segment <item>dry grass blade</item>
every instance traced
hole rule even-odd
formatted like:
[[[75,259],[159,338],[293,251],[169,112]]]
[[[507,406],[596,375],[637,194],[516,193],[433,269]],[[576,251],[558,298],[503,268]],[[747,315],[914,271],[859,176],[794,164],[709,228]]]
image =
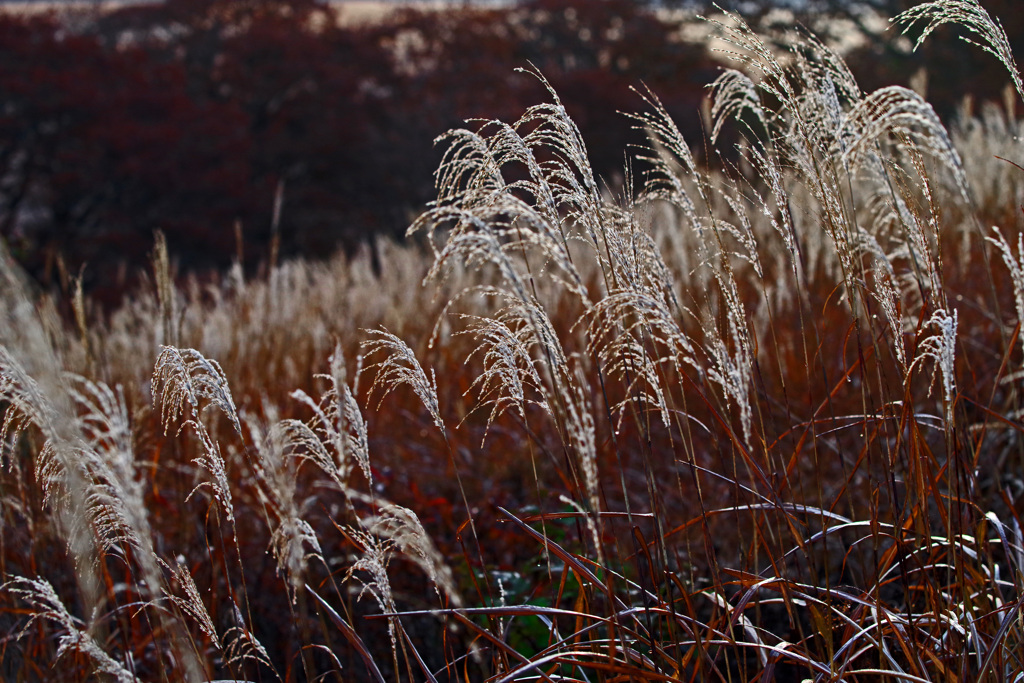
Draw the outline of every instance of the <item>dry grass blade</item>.
[[[348,642],[352,644],[377,683],[386,683],[371,653],[363,641],[351,626],[311,587],[307,585],[306,590],[314,599],[321,609],[325,611],[330,619],[342,632]]]

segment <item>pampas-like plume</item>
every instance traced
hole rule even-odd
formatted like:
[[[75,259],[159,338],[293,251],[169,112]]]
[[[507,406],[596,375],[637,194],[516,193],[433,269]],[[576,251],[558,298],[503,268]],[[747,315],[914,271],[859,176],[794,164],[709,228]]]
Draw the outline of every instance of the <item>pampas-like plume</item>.
[[[275,672],[275,676],[280,680],[280,676],[276,672],[271,662],[269,653],[252,632],[245,624],[245,620],[237,603],[232,603],[236,625],[225,632],[223,637],[225,657],[230,664],[236,664],[251,661],[261,664]]]
[[[64,630],[64,634],[60,636],[57,654],[58,658],[69,652],[81,652],[88,656],[93,663],[96,674],[114,677],[120,683],[133,683],[138,680],[124,665],[111,657],[90,634],[87,629],[82,628],[80,620],[72,616],[49,582],[44,579],[32,579],[21,577],[15,577],[0,587],[0,591],[6,591],[19,597],[29,605],[30,612],[29,621],[14,636],[19,638],[25,635],[32,623],[41,619],[51,621]]]
[[[934,312],[926,325],[936,327],[936,332],[922,341],[913,364],[918,364],[929,358],[935,361],[937,370],[940,374],[943,388],[944,406],[948,424],[952,424],[953,401],[956,394],[956,381],[954,360],[958,321],[957,310],[953,310],[951,316],[945,309],[939,309]]]
[[[553,102],[531,106],[515,124],[489,120],[476,132],[458,129],[438,139],[451,141],[437,174],[438,201],[411,226],[409,232],[424,231],[431,237],[442,224],[454,226],[443,253],[437,254],[432,275],[445,263],[460,255],[467,263],[480,259],[494,263],[519,299],[526,300],[524,283],[537,273],[518,274],[506,253],[517,252],[525,259],[529,251],[538,252],[545,271],[550,267],[568,291],[578,296],[585,306],[590,306],[587,290],[569,251],[569,240],[581,239],[599,252],[607,208],[602,200],[580,132],[565,110],[552,87],[537,71],[530,71],[547,88]],[[507,183],[503,176],[505,167],[526,168],[527,176]],[[485,232],[487,238],[469,238]],[[548,158],[540,162],[539,152]]]
[[[197,624],[204,635],[210,639],[218,649],[223,648],[210,615],[196,585],[191,573],[183,563],[184,559],[180,557],[173,567],[161,562],[170,572],[184,593],[184,597],[173,594],[168,586],[164,588],[164,593],[168,599]]]
[[[191,461],[209,473],[211,479],[200,483],[194,487],[186,498],[188,500],[199,491],[204,488],[209,488],[215,500],[224,512],[233,527],[235,519],[234,514],[234,506],[229,482],[227,476],[227,467],[219,446],[202,423],[196,420],[190,420],[183,423],[182,427],[191,426],[195,431],[202,445],[201,455]]]
[[[717,143],[722,128],[729,119],[740,120],[745,113],[750,113],[761,126],[761,130],[754,133],[762,133],[768,130],[768,119],[762,107],[756,85],[746,74],[735,69],[726,69],[710,86],[712,129],[710,140],[713,145]]]
[[[986,237],[987,241],[996,246],[999,250],[1003,261],[1010,273],[1010,278],[1013,288],[1018,323],[1024,324],[1024,233],[1018,234],[1017,249],[1017,254],[1015,255],[1011,246],[997,226],[993,226],[992,230],[996,237]]]
[[[731,347],[724,336],[715,333],[704,347],[713,362],[713,366],[708,369],[708,377],[722,388],[724,395],[740,411],[740,420],[745,441],[749,446],[751,442],[753,413],[750,399],[750,390],[753,361],[752,349],[745,337],[735,334],[730,335],[733,341]]]
[[[443,591],[455,607],[462,606],[462,600],[459,594],[450,568],[424,528],[418,516],[412,510],[388,501],[376,500],[378,514],[359,519],[359,524],[376,537],[390,542],[405,557],[413,562],[427,574],[437,590]]]
[[[685,175],[697,180],[697,190],[705,206],[709,204],[702,181],[703,177],[698,168],[690,148],[674,120],[658,97],[650,90],[639,94],[649,107],[650,111],[630,115],[647,134],[652,145],[639,160],[650,163],[654,168],[654,173],[647,183],[646,190],[647,197],[664,199],[684,208],[684,213],[694,226],[699,229],[699,222],[696,217],[696,208],[679,181],[673,158],[681,167]]]
[[[367,358],[377,353],[386,354],[383,360],[371,366],[377,368],[377,373],[370,390],[380,387],[385,394],[404,384],[410,387],[428,410],[435,424],[442,433],[446,430],[438,405],[436,377],[432,374],[429,380],[411,348],[400,338],[384,329],[369,331],[377,337],[362,343]]]
[[[757,278],[763,279],[764,273],[758,251],[758,245],[741,191],[734,180],[729,179],[716,188],[735,216],[735,223],[722,220],[716,220],[714,226],[720,233],[730,235],[738,241],[743,251],[731,251],[730,254],[736,256],[751,265]]]
[[[48,442],[39,458],[40,462],[57,459],[60,451],[79,469],[85,486],[84,495],[85,515],[80,519],[72,519],[71,535],[83,534],[95,536],[106,551],[124,556],[122,544],[136,549],[133,556],[140,568],[141,582],[136,582],[137,588],[153,600],[161,595],[164,582],[160,559],[154,550],[151,529],[147,515],[144,486],[139,474],[132,445],[131,428],[123,395],[120,389],[114,391],[104,384],[75,376],[67,376],[67,391],[79,411],[77,423],[82,439],[72,447]],[[201,680],[203,668],[194,650],[178,648],[185,643],[180,625],[167,619],[164,613],[157,611],[153,617],[167,633],[176,635],[171,640],[182,680]],[[90,528],[79,528],[86,523]]]
[[[770,121],[787,129],[779,136],[775,130],[769,132],[778,148],[787,152],[796,163],[809,155],[824,154],[841,139],[840,130],[844,107],[861,102],[862,92],[841,56],[812,35],[804,34],[782,54],[755,32],[736,14],[726,13],[733,26],[716,22],[722,30],[724,40],[738,48],[739,52],[728,52],[728,56],[746,65],[752,72],[761,74],[755,86],[780,104],[779,112],[761,116],[762,121]],[[737,83],[726,90],[726,103],[739,97],[752,102],[753,93],[741,94],[751,86]],[[818,172],[814,170],[806,178],[817,179]],[[745,108],[735,111],[740,114]]]
[[[753,73],[760,74],[759,87],[775,99],[787,106],[795,103],[797,95],[791,84],[784,67],[776,55],[776,51],[770,46],[737,14],[730,12],[725,12],[726,21],[707,20],[718,28],[723,39],[732,48],[725,53],[731,58],[748,67]]]
[[[359,548],[362,554],[347,572],[344,580],[347,582],[360,572],[369,574],[369,579],[358,578],[363,587],[359,594],[360,598],[367,593],[373,596],[383,613],[392,617],[389,621],[389,631],[393,652],[397,647],[394,615],[397,611],[387,571],[391,557],[391,551],[394,546],[394,540],[379,538],[366,530],[349,527],[346,533]]]
[[[355,396],[355,386],[351,387],[347,384],[343,354],[339,344],[329,359],[331,373],[316,376],[329,382],[329,388],[317,402],[302,390],[294,391],[291,396],[310,408],[315,414],[308,424],[294,420],[286,420],[280,423],[280,428],[287,431],[293,453],[312,462],[329,476],[342,491],[347,491],[354,464],[358,467],[368,482],[372,482],[372,474],[370,466],[367,426]]]
[[[208,359],[195,349],[180,349],[164,345],[154,367],[152,383],[153,400],[161,405],[161,419],[166,431],[181,415],[187,418],[178,430],[191,425],[202,444],[202,454],[192,461],[208,471],[212,479],[196,486],[189,494],[188,499],[202,488],[211,488],[214,498],[234,525],[234,509],[226,467],[219,445],[201,420],[202,413],[211,406],[220,409],[232,424],[237,434],[242,435],[241,423],[224,372],[215,360]]]
[[[409,234],[422,230],[432,237],[441,225],[451,225],[452,229],[442,251],[435,250],[435,262],[426,279],[438,279],[455,263],[478,267],[486,262],[496,266],[507,287],[520,299],[525,299],[529,290],[528,284],[534,276],[546,273],[587,304],[588,294],[583,278],[576,268],[569,250],[569,237],[565,231],[554,191],[547,187],[548,180],[542,176],[527,192],[535,197],[532,203],[511,192],[523,188],[510,186],[497,193],[489,192],[481,196],[472,191],[476,183],[444,204],[440,204],[424,214],[410,227]],[[514,257],[525,260],[530,255],[536,255],[542,263],[538,272],[532,274],[527,263],[519,264]],[[497,167],[512,160],[493,159],[493,165]],[[525,143],[512,132],[506,135]]]
[[[298,581],[302,567],[310,557],[324,558],[314,530],[301,517],[294,501],[296,466],[287,460],[294,458],[310,462],[328,476],[342,493],[349,497],[357,495],[350,487],[350,477],[357,465],[368,483],[372,483],[367,428],[354,394],[355,388],[346,384],[344,361],[340,346],[336,347],[330,359],[331,373],[317,377],[328,381],[330,388],[316,401],[303,391],[297,390],[290,395],[310,408],[314,414],[308,423],[293,419],[276,422],[265,437],[260,452],[261,461],[271,456],[271,452],[263,453],[268,448],[277,453],[273,458],[281,461],[277,466],[266,462],[263,467],[284,468],[281,474],[272,476],[268,483],[279,482],[272,490],[280,491],[279,500],[274,504],[279,511],[280,524],[274,534],[274,551],[280,567],[285,566],[294,584]],[[311,552],[303,551],[305,546],[311,547]]]
[[[31,423],[40,430],[47,442],[35,458],[36,477],[43,487],[44,498],[53,505],[53,514],[61,523],[62,531],[73,558],[82,601],[89,612],[97,610],[103,597],[98,573],[104,551],[124,556],[124,545],[135,549],[133,556],[140,569],[135,587],[149,599],[158,598],[164,583],[147,516],[144,486],[137,470],[127,409],[122,391],[70,374],[59,375],[56,356],[48,344],[29,347],[44,360],[39,368],[42,383],[31,377],[7,349],[0,345],[0,400],[8,403],[0,430],[0,440],[5,442]],[[160,631],[171,635],[172,651],[182,680],[200,680],[202,667],[194,650],[179,649],[181,628],[158,611],[153,617]],[[48,582],[22,585],[34,587],[38,599],[52,607],[46,618],[64,623],[69,633],[61,641],[62,649],[81,639]],[[91,654],[98,663],[98,670],[121,677],[118,665],[99,651]],[[24,328],[38,327],[38,322],[26,317],[19,325]],[[96,644],[89,640],[80,644],[89,648]]]
[[[596,249],[599,242],[602,222],[603,204],[585,144],[578,128],[566,111],[556,92],[539,71],[534,68],[520,71],[538,78],[553,101],[531,106],[513,126],[499,124],[499,130],[506,135],[495,136],[494,142],[496,149],[501,150],[500,167],[516,162],[527,164],[530,180],[512,182],[509,187],[515,190],[524,190],[533,198],[530,203],[543,218],[547,229],[562,233],[563,244],[566,236],[561,229],[563,222],[570,230],[579,231]],[[542,163],[536,160],[537,150],[549,150],[556,153]],[[522,130],[529,131],[521,136]]]
[[[853,170],[860,166],[864,155],[874,153],[874,143],[884,134],[891,134],[900,139],[911,141],[914,152],[926,152],[942,162],[952,172],[963,197],[969,199],[968,181],[964,173],[962,161],[951,140],[948,133],[931,106],[915,91],[899,86],[889,86],[875,91],[859,102],[844,118],[840,134],[841,146],[835,150],[844,162],[849,162]]]
[[[639,210],[630,202],[624,208],[610,208],[606,213],[609,219],[605,224],[604,239],[606,256],[599,254],[602,259],[602,269],[608,273],[609,289],[632,291],[643,294],[664,297],[675,310],[679,308],[674,292],[674,277],[666,263],[659,247],[652,237],[638,225]]]
[[[510,328],[520,330],[524,350],[532,357],[535,348],[537,356],[537,366],[545,372],[528,373],[531,381],[544,375],[544,381],[538,385],[544,397],[544,405],[555,416],[563,443],[570,448],[584,477],[581,483],[587,498],[594,511],[598,510],[598,488],[594,423],[587,391],[589,384],[576,365],[576,370],[566,354],[545,308],[531,298],[528,302],[519,302],[513,298],[509,306],[500,313],[501,320]]]
[[[905,377],[908,368],[904,332],[901,293],[895,273],[891,264],[888,259],[876,256],[874,260],[873,276],[875,288],[875,297],[881,307],[886,319],[892,339],[892,347],[902,371]]]
[[[467,362],[476,355],[482,356],[483,369],[466,392],[477,391],[479,395],[477,407],[492,406],[486,427],[491,425],[496,418],[507,410],[512,409],[525,421],[527,404],[537,405],[550,415],[551,409],[544,397],[536,395],[543,393],[543,382],[537,368],[539,361],[531,356],[532,340],[532,330],[528,323],[515,315],[515,308],[507,308],[491,317],[465,316],[472,322],[465,333],[476,337],[480,342],[467,358]]]
[[[84,440],[77,450],[77,461],[87,473],[86,477],[91,483],[86,501],[96,530],[102,543],[109,552],[123,542],[143,551],[138,559],[149,564],[146,578],[151,581],[158,575],[153,552],[144,496],[144,487],[139,477],[131,442],[131,430],[123,395],[120,390],[116,392],[104,384],[73,376],[68,378],[68,391],[81,412],[78,421]]]
[[[979,37],[981,42],[964,37],[962,39],[981,48],[995,57],[1007,68],[1018,94],[1024,99],[1024,82],[1016,65],[1007,35],[998,19],[993,19],[977,0],[939,0],[920,4],[907,10],[896,17],[893,21],[897,26],[901,26],[904,34],[920,22],[924,23],[924,27],[914,44],[915,49],[921,45],[935,29],[945,24],[954,24],[964,27]]]
[[[664,423],[668,425],[668,406],[658,373],[658,366],[666,361],[681,373],[686,365],[700,374],[704,373],[696,358],[696,349],[671,313],[664,291],[653,290],[646,292],[627,290],[611,293],[596,304],[589,327],[590,350],[595,353],[610,376],[631,377],[630,395],[635,390],[644,388],[654,394],[641,396],[658,408]],[[655,355],[658,351],[645,345],[645,341],[659,344],[663,347],[662,356]],[[631,399],[626,399],[618,407],[621,411]]]
[[[154,399],[161,404],[161,417],[166,431],[182,414],[196,421],[208,407],[217,407],[229,419],[237,434],[242,434],[241,426],[226,376],[217,361],[205,357],[199,351],[190,348],[182,349],[171,346],[162,346],[153,371],[152,388]]]
[[[898,242],[898,246],[887,254],[882,250],[874,236],[869,237],[876,247],[873,253],[889,263],[888,268],[893,269],[895,263],[904,262],[910,270],[902,273],[898,280],[906,280],[915,285],[914,291],[923,304],[925,298],[932,308],[942,308],[945,304],[937,243],[938,228],[930,181],[925,174],[923,162],[919,155],[911,154],[911,162],[919,174],[915,183],[901,167],[887,163],[873,154],[867,167],[871,183],[878,185],[875,194],[868,204],[874,216],[874,234],[889,235]],[[920,191],[923,193],[929,216],[917,205],[918,199],[912,195]]]
[[[255,446],[256,460],[253,468],[260,485],[259,492],[265,503],[276,519],[271,523],[273,528],[270,545],[279,570],[287,576],[293,589],[293,602],[303,586],[306,564],[311,557],[323,560],[323,552],[316,534],[311,526],[302,516],[303,512],[296,501],[297,483],[297,469],[293,453],[289,426],[273,419],[277,411],[268,408],[268,418],[272,425],[268,430],[255,419],[246,417],[246,421]]]
[[[304,584],[304,577],[306,565],[310,559],[323,559],[323,552],[316,533],[310,524],[296,513],[285,507],[278,513],[279,521],[273,532],[271,539],[271,548],[279,570],[284,572],[290,581],[295,594],[293,594],[293,604],[297,599],[297,594]]]
[[[57,411],[37,382],[25,371],[20,362],[10,353],[6,347],[0,346],[0,399],[8,404],[4,412],[3,422],[0,426],[0,439],[3,443],[0,452],[0,463],[26,427],[31,424],[36,425],[43,433],[46,438],[64,440],[63,436],[67,431],[68,423],[59,419]]]
[[[81,528],[91,519],[89,495],[97,489],[91,485],[87,468],[78,456],[86,447],[81,433],[77,433],[78,422],[70,404],[66,384],[53,367],[40,367],[44,383],[37,382],[4,346],[0,346],[0,402],[7,403],[0,431],[1,449],[0,456],[27,426],[34,425],[47,441],[33,464],[46,500],[58,502],[53,511],[75,562],[76,576],[86,609],[97,609],[103,596],[97,569],[101,551],[94,530]],[[37,349],[41,354],[56,362],[48,347]]]

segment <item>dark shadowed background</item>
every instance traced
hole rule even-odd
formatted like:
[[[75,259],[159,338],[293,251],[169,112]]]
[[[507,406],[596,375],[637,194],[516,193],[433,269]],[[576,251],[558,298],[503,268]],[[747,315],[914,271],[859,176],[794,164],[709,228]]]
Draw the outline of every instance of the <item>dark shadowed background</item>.
[[[514,71],[533,63],[549,80],[582,130],[596,169],[612,189],[621,182],[625,148],[641,139],[622,112],[642,108],[631,87],[649,86],[663,101],[695,148],[701,148],[700,103],[722,60],[699,41],[681,39],[681,27],[693,14],[629,0],[532,0],[516,4],[454,4],[443,10],[410,5],[357,22],[351,6],[302,0],[171,0],[82,12],[0,12],[0,233],[15,256],[43,287],[64,287],[80,271],[88,289],[111,302],[131,283],[150,250],[155,229],[164,231],[181,268],[200,271],[223,267],[240,256],[250,270],[267,260],[273,233],[279,233],[281,255],[326,255],[340,248],[354,250],[374,235],[401,235],[412,218],[433,196],[432,174],[441,154],[432,139],[472,118],[513,120],[528,106],[548,97],[536,79]],[[865,38],[846,58],[865,89],[909,81],[925,61],[932,67],[927,96],[945,117],[954,114],[965,91],[981,98],[998,98],[1007,80],[1000,65],[979,50],[964,50],[952,31],[941,32],[916,55],[906,45],[877,37],[878,19],[914,3],[880,0],[875,5],[822,2],[797,7],[797,19],[819,30],[863,30]],[[1022,51],[1023,21],[1010,0],[984,2],[1003,22],[1016,50]],[[770,2],[732,3],[762,27],[778,20]]]

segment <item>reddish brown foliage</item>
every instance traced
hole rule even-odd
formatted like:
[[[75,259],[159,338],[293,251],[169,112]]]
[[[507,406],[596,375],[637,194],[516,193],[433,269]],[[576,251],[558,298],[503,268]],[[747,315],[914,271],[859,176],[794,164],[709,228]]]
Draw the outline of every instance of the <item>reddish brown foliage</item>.
[[[500,10],[403,11],[375,26],[341,27],[333,10],[316,3],[176,1],[128,8],[88,20],[76,32],[54,17],[0,16],[0,92],[5,93],[0,126],[0,231],[29,270],[44,283],[56,282],[58,265],[73,273],[87,263],[86,284],[118,284],[117,264],[143,258],[155,228],[166,231],[173,251],[190,267],[223,266],[235,253],[233,223],[240,221],[250,261],[263,260],[270,235],[275,187],[283,186],[282,247],[286,253],[327,253],[340,244],[351,247],[371,234],[401,234],[415,211],[433,197],[432,174],[439,157],[431,142],[436,133],[472,117],[511,118],[542,96],[537,82],[513,71],[535,63],[559,90],[588,140],[597,170],[611,184],[621,175],[624,148],[639,139],[618,110],[633,110],[638,100],[628,89],[644,82],[655,89],[695,136],[699,134],[696,114],[703,87],[715,74],[702,49],[673,40],[671,27],[630,2],[615,0],[582,4],[543,0]]]

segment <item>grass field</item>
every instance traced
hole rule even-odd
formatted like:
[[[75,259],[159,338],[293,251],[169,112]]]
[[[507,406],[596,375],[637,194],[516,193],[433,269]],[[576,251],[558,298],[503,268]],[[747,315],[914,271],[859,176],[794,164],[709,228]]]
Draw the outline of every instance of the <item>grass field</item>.
[[[708,141],[683,140],[653,92],[639,91],[636,124],[648,132],[649,148],[631,151],[625,190],[608,190],[593,176],[582,137],[553,92],[515,122],[492,122],[444,135],[437,201],[415,221],[406,244],[378,241],[379,276],[367,256],[284,263],[253,279],[234,269],[213,283],[178,277],[159,235],[147,284],[117,311],[103,312],[80,293],[61,299],[36,294],[6,255],[0,263],[0,400],[4,449],[0,481],[0,666],[5,680],[736,681],[1018,681],[1024,677],[1024,441],[1021,437],[1024,298],[1024,141],[1013,103],[1024,89],[1000,27],[974,0],[940,0],[903,14],[900,24],[915,39],[941,23],[960,23],[1009,70],[1008,106],[972,111],[947,130],[919,94],[900,87],[862,93],[839,57],[808,35],[780,54],[737,19],[718,27],[739,62],[712,86]],[[712,169],[697,165],[690,145],[714,150]]]

